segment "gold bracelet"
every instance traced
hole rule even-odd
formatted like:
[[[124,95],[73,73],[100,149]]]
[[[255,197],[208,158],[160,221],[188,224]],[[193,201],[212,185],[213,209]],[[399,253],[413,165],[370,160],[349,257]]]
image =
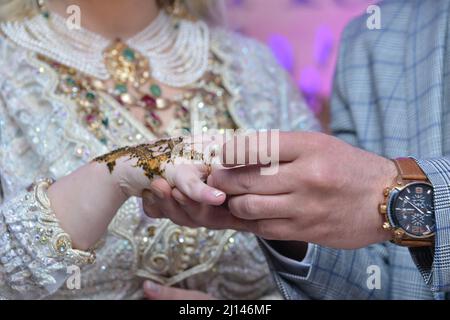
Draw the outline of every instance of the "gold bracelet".
[[[34,195],[36,203],[42,213],[38,218],[36,240],[38,240],[41,245],[48,245],[52,252],[57,256],[70,261],[75,264],[93,264],[95,261],[95,253],[92,251],[84,251],[73,249],[70,236],[61,228],[58,220],[51,208],[50,201],[47,195],[47,191],[53,181],[49,179],[38,180],[34,185]]]

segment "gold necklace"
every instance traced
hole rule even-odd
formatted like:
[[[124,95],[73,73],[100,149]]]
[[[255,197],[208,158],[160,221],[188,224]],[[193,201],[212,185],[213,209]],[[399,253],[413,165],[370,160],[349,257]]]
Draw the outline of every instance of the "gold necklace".
[[[104,51],[105,63],[106,67],[114,83],[112,92],[110,92],[122,106],[128,109],[133,106],[137,106],[145,109],[145,124],[151,131],[156,132],[162,124],[160,119],[155,112],[156,109],[162,110],[166,109],[172,105],[171,100],[162,97],[162,90],[159,85],[151,81],[150,74],[150,66],[147,58],[118,39],[108,48]],[[146,91],[142,90],[147,87]]]
[[[202,101],[198,104],[214,106],[215,112],[209,116],[219,120],[219,128],[227,128],[234,122],[226,109],[229,94],[223,83],[222,76],[214,71],[222,63],[213,53],[210,61],[211,67],[199,81],[186,88],[186,92],[175,99],[165,99],[161,97],[162,91],[157,85],[153,84],[150,77],[147,73],[151,70],[146,68],[146,63],[139,53],[116,41],[105,55],[110,68],[116,67],[121,70],[111,69],[111,79],[103,80],[89,76],[73,68],[67,66],[41,55],[37,57],[49,65],[59,76],[58,92],[67,96],[77,103],[77,112],[87,127],[105,146],[108,141],[106,131],[110,129],[110,122],[115,119],[110,119],[103,111],[101,105],[101,99],[97,93],[103,92],[113,97],[126,109],[136,106],[146,109],[145,126],[158,137],[167,136],[166,132],[161,132],[161,121],[155,111],[173,106],[175,119],[179,120],[178,127],[186,132],[190,131],[190,110],[191,101]],[[113,87],[107,85],[112,79],[114,83]],[[142,92],[141,88],[147,87],[148,92]],[[126,62],[122,59],[128,59],[133,63]],[[140,92],[140,96],[134,93]],[[118,57],[120,53],[123,58]]]

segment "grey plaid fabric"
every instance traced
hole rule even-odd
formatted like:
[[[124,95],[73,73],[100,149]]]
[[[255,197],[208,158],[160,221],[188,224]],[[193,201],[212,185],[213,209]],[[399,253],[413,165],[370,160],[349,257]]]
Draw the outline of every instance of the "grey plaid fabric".
[[[335,135],[354,145],[390,158],[405,156],[415,157],[434,185],[437,228],[436,246],[433,250],[421,249],[409,250],[389,243],[379,244],[356,250],[336,250],[315,245],[310,267],[293,267],[273,258],[269,259],[280,288],[287,298],[304,299],[445,299],[450,291],[450,65],[450,0],[387,0],[380,3],[382,26],[381,30],[368,30],[366,23],[368,16],[364,15],[350,23],[343,35],[335,78],[332,105],[332,129]],[[368,289],[368,266],[379,266],[381,279],[381,289]]]

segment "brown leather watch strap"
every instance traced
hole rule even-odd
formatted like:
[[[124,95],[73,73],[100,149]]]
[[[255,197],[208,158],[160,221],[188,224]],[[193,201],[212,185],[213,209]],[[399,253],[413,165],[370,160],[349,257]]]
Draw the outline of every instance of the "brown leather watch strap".
[[[396,166],[400,176],[403,180],[420,181],[428,181],[428,178],[413,158],[398,158],[394,160],[393,160]]]

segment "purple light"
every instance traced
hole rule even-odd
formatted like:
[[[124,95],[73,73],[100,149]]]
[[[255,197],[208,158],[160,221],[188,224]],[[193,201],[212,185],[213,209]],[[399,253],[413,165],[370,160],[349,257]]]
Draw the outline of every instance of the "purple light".
[[[275,57],[281,66],[291,73],[293,72],[294,60],[294,51],[292,45],[288,39],[284,36],[277,34],[273,34],[275,35],[270,36],[267,42],[268,45],[271,49]]]
[[[320,100],[320,92],[322,84],[322,80],[321,76],[319,72],[315,67],[310,66],[301,70],[300,77],[299,76],[298,86],[300,90],[303,94],[305,100],[312,110],[316,113],[320,112],[321,107]]]
[[[244,4],[245,0],[231,0],[230,3],[231,6],[237,6],[235,7],[242,6]]]
[[[313,1],[311,0],[292,0],[292,2],[296,5],[312,5],[313,3]]]
[[[334,45],[334,39],[332,31],[329,26],[324,24],[318,27],[316,31],[315,37],[314,50],[314,58],[317,64],[321,67],[325,67],[330,60]]]
[[[299,86],[300,90],[303,92],[314,95],[319,93],[321,88],[322,81],[321,80],[321,76],[319,72],[315,67],[310,66],[303,69],[302,69],[300,73]]]

